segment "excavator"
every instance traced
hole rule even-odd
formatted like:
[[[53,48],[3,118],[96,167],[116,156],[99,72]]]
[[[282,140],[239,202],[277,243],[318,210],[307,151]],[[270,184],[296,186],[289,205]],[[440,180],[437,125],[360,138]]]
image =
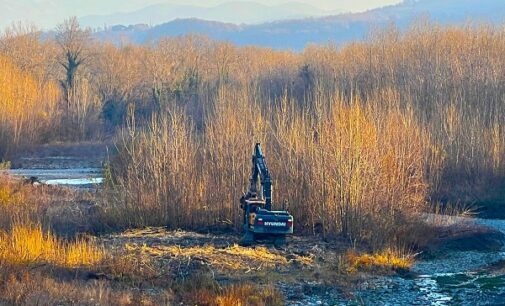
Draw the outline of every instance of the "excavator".
[[[260,143],[256,143],[252,158],[252,171],[249,189],[240,199],[240,206],[243,211],[243,224],[244,234],[239,244],[245,246],[249,246],[253,244],[258,240],[265,239],[273,240],[275,246],[280,247],[285,244],[286,235],[293,233],[293,216],[286,211],[276,211],[272,210],[272,179],[263,154]],[[258,181],[261,185],[258,191]]]

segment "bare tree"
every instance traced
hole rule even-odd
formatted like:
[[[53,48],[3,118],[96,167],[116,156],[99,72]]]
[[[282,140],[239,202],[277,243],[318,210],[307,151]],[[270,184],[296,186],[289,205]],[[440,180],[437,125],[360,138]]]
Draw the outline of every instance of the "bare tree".
[[[75,89],[76,76],[78,69],[88,58],[87,49],[87,45],[90,41],[90,34],[89,30],[83,30],[79,24],[76,17],[71,18],[66,20],[56,28],[56,40],[63,53],[63,56],[59,63],[65,68],[65,79],[60,81],[64,91],[64,97],[67,103],[67,108],[69,108],[72,103],[73,90]]]
[[[93,63],[91,40],[91,34],[89,30],[85,30],[81,28],[76,18],[74,17],[65,21],[57,27],[56,41],[61,50],[61,53],[59,62],[64,69],[65,75],[60,81],[63,91],[63,95],[65,103],[64,107],[65,119],[69,121],[67,125],[73,129],[69,131],[78,133],[78,137],[87,137],[92,131],[87,129],[96,125],[92,124],[98,120],[99,108],[94,91],[90,90],[93,76],[91,76],[88,69],[82,69]]]

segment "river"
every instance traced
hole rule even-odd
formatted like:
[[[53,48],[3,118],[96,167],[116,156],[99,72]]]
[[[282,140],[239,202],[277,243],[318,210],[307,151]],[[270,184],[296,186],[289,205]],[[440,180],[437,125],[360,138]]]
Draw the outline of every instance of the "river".
[[[77,188],[93,188],[102,183],[103,179],[102,169],[99,168],[101,156],[93,158],[85,158],[77,156],[38,156],[36,157],[21,157],[17,163],[22,166],[14,169],[0,171],[14,176],[28,178],[35,178],[39,183],[50,185],[60,185],[71,186]]]
[[[67,169],[16,169],[6,171],[11,175],[28,178],[33,177],[37,179],[41,183],[49,185],[70,185],[76,187],[86,187],[92,185],[101,184],[103,181],[101,168],[69,168]]]
[[[413,275],[409,277],[399,277],[401,276],[377,278],[370,282],[370,287],[356,292],[357,300],[361,301],[366,305],[435,305],[439,306],[448,305],[505,305],[505,271],[489,269],[490,266],[505,259],[505,248],[496,252],[456,251],[450,252],[444,256],[434,259],[418,261],[412,268]],[[495,229],[505,234],[505,220],[476,219],[472,222]]]

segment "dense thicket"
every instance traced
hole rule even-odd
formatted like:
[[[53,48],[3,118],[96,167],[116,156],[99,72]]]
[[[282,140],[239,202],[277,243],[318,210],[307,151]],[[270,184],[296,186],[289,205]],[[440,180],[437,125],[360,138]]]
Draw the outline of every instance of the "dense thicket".
[[[112,161],[112,179],[108,182],[113,195],[105,207],[111,224],[119,226],[166,225],[174,227],[238,226],[241,214],[237,201],[247,184],[251,151],[255,142],[262,142],[275,180],[275,204],[286,205],[295,216],[297,229],[304,232],[319,232],[331,236],[342,233],[354,240],[366,240],[380,245],[405,239],[411,219],[431,201],[481,201],[497,199],[505,179],[505,35],[502,31],[486,27],[450,28],[425,25],[414,27],[404,34],[392,29],[374,35],[369,41],[353,43],[340,48],[329,46],[309,46],[302,54],[250,47],[242,48],[196,36],[164,39],[155,45],[118,47],[86,41],[83,61],[72,75],[72,98],[68,94],[68,55],[62,45],[49,41],[41,44],[30,31],[9,31],[0,41],[1,66],[0,78],[18,74],[1,93],[0,103],[17,101],[7,105],[37,105],[44,112],[54,114],[48,122],[53,131],[50,136],[32,122],[42,124],[26,106],[0,113],[0,148],[51,139],[87,139],[114,134],[119,154]],[[79,31],[81,39],[89,39],[80,28],[61,26],[58,31]],[[18,89],[32,86],[33,97]],[[40,51],[36,53],[21,52],[24,47]],[[21,137],[28,130],[32,138]],[[19,130],[16,137],[10,130]]]
[[[0,155],[7,154],[12,146],[16,146],[24,142],[33,142],[39,140],[41,136],[49,133],[49,129],[53,126],[53,121],[59,94],[56,84],[52,82],[42,83],[35,79],[28,73],[24,72],[13,64],[9,58],[0,55],[0,90],[0,132]]]

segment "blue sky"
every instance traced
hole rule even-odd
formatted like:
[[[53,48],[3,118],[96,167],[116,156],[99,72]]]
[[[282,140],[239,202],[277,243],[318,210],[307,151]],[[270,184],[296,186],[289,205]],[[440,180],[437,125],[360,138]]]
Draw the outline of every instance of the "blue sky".
[[[90,15],[106,15],[121,12],[127,12],[140,9],[149,5],[160,3],[169,3],[211,7],[226,2],[244,2],[242,1],[255,2],[270,5],[277,5],[291,2],[306,3],[323,10],[334,11],[336,10],[345,12],[360,11],[382,6],[398,3],[401,0],[0,0],[0,27],[4,27],[15,21],[21,21],[31,23],[44,28],[49,28],[60,22],[65,18],[71,16],[83,17]]]

